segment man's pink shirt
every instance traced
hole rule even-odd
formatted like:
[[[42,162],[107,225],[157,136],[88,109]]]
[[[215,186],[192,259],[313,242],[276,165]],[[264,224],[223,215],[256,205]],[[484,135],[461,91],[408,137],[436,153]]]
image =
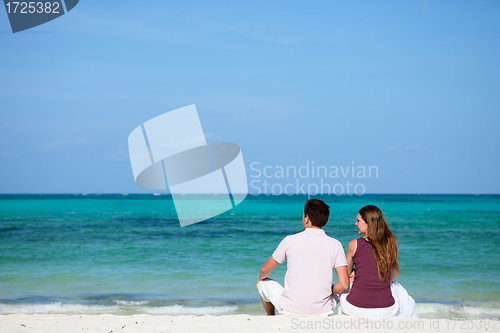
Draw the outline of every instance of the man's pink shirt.
[[[330,297],[332,292],[332,276],[334,268],[347,265],[344,249],[339,241],[326,235],[322,229],[308,228],[302,232],[285,237],[281,242],[273,254],[273,258],[280,264],[287,260],[287,271],[285,277],[285,285],[283,293],[280,299],[280,307],[289,312],[299,314],[323,314],[332,310],[332,302]]]

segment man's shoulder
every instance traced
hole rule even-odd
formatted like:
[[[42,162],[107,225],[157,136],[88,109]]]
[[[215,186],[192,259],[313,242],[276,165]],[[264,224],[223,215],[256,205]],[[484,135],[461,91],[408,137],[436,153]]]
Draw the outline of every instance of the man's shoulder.
[[[286,236],[282,241],[286,241],[290,242],[297,241],[305,237],[307,237],[312,236],[305,230],[300,232]],[[328,240],[329,242],[342,246],[340,241],[335,238],[330,236],[325,233],[323,229],[319,229],[323,232],[315,235],[323,238]]]
[[[332,246],[336,248],[341,248],[343,249],[342,243],[338,240],[335,238],[330,236],[325,233],[324,236],[326,238],[327,238],[331,245]]]
[[[325,236],[329,238],[331,241],[338,242],[340,243],[340,241],[333,237],[328,235],[325,233]]]
[[[338,240],[332,237],[330,237],[330,238],[332,242],[333,243],[338,246],[342,247],[343,249],[342,243]]]
[[[340,241],[333,237],[332,237],[325,233],[323,236],[324,237],[330,241],[336,243],[340,243]]]
[[[300,238],[304,236],[305,236],[305,231],[302,231],[300,232],[294,234],[288,235],[283,239],[294,240]]]
[[[291,235],[286,236],[285,239],[292,240],[299,239],[305,237],[309,237],[312,235],[305,230]],[[341,244],[337,239],[326,234],[323,229],[319,229],[322,231],[320,233],[316,233],[313,237],[321,237],[331,242]]]

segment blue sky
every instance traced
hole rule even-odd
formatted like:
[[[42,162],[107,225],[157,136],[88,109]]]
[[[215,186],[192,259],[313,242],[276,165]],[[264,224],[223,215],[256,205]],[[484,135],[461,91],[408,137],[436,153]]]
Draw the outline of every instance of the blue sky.
[[[233,141],[241,147],[250,182],[256,174],[249,166],[301,166],[310,163],[327,166],[378,166],[378,178],[350,179],[355,183],[363,183],[367,193],[500,193],[500,130],[500,1],[287,1],[274,2],[184,1],[81,1],[72,11],[53,21],[26,31],[12,34],[5,10],[0,12],[0,193],[149,193],[135,185],[128,155],[127,137],[134,128],[157,115],[195,103],[208,141]],[[272,178],[271,182],[285,184],[296,180]],[[347,179],[328,179],[332,184],[345,183]],[[320,179],[300,179],[310,183]]]

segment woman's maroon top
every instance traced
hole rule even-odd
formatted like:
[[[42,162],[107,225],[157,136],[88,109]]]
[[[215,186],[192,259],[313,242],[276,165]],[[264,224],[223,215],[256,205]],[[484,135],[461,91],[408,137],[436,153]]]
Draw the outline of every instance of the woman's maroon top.
[[[390,287],[390,281],[381,281],[378,275],[377,263],[375,255],[372,249],[372,245],[363,238],[357,239],[357,248],[353,260],[356,271],[354,281],[350,292],[346,300],[353,305],[362,308],[383,308],[392,306],[395,302]]]

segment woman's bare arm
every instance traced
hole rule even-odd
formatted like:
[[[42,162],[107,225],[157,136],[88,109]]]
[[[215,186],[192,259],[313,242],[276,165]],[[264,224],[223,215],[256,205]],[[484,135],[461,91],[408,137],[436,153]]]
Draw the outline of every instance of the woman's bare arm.
[[[398,275],[398,271],[397,269],[393,269],[390,274],[390,282],[392,282],[396,281],[397,275]]]
[[[353,239],[355,240],[350,241],[346,253],[346,258],[348,265],[347,267],[348,271],[348,275],[350,276],[352,272],[353,268],[353,257],[355,254],[357,247],[357,239]]]

